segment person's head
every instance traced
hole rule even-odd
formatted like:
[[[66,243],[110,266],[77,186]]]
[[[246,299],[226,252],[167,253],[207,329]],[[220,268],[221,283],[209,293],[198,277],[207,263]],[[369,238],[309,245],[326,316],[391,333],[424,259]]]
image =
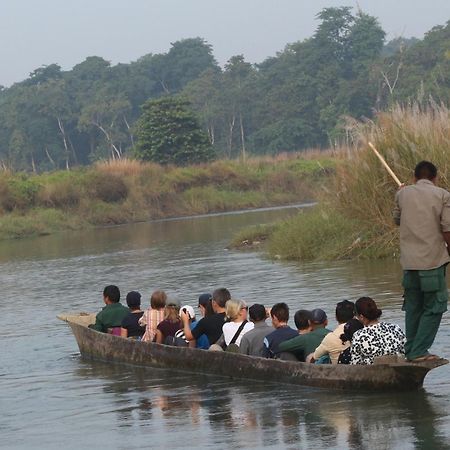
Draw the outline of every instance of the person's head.
[[[420,161],[416,166],[414,171],[414,175],[416,180],[426,179],[435,182],[435,181],[437,177],[437,170],[436,166],[432,163],[428,161]]]
[[[328,322],[327,316],[325,312],[321,309],[313,309],[311,312],[311,316],[309,321],[310,325],[310,327],[314,330],[318,328],[324,328],[327,326]]]
[[[355,306],[353,302],[346,300],[345,300],[338,303],[337,302],[336,310],[335,315],[336,313],[336,319],[339,324],[345,323],[349,321],[350,319],[354,317],[355,311]]]
[[[368,297],[361,297],[356,301],[355,306],[357,317],[366,327],[369,323],[377,321],[380,316],[381,316],[382,312],[377,306],[375,302],[372,298]]]
[[[352,340],[353,334],[358,330],[363,328],[364,326],[360,321],[354,318],[351,318],[344,326],[344,332],[345,333],[341,334],[340,338],[343,344],[347,342]]]
[[[295,314],[294,316],[294,320],[296,327],[299,331],[304,331],[310,328],[311,312],[312,311],[306,310],[298,310]]]
[[[120,291],[118,287],[114,285],[109,285],[104,288],[103,293],[104,303],[109,304],[118,303],[120,300]]]
[[[141,301],[141,294],[136,291],[132,291],[127,294],[126,298],[126,302],[131,311],[140,309]]]
[[[226,302],[225,313],[226,311],[226,318],[230,321],[234,321],[241,322],[247,319],[247,308],[246,303],[241,300],[231,299]]]
[[[250,320],[254,323],[265,321],[267,317],[267,314],[265,306],[261,304],[253,304],[249,309],[248,311]]]
[[[281,326],[286,325],[289,319],[289,308],[287,304],[283,302],[279,303],[277,303],[271,308],[270,313],[272,321],[273,327],[277,328]]]
[[[193,307],[189,305],[185,305],[180,308],[180,311],[182,311],[186,314],[188,315],[189,319],[191,322],[195,320],[195,312]]]
[[[212,306],[214,311],[217,312],[223,312],[225,308],[226,302],[231,299],[231,295],[228,289],[224,288],[219,288],[214,291],[212,295]]]
[[[213,314],[214,314],[214,312],[212,306],[212,295],[208,293],[204,293],[199,296],[198,301],[198,306],[200,310],[203,317],[207,317]]]
[[[166,304],[165,311],[165,319],[171,322],[176,322],[180,321],[180,317],[179,313],[180,309],[180,304],[177,300],[173,299],[169,299]]]
[[[156,290],[158,291],[153,292],[151,296],[150,303],[151,308],[156,310],[160,310],[164,308],[166,306],[167,296],[165,292],[161,290]]]

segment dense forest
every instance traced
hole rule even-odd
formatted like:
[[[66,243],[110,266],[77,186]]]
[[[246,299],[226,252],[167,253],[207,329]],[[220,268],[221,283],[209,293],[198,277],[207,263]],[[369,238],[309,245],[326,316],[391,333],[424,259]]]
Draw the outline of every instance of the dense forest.
[[[166,54],[147,54],[133,63],[112,65],[101,57],[92,56],[66,72],[56,64],[37,68],[26,80],[0,90],[0,162],[6,169],[42,171],[85,165],[97,160],[135,155],[136,141],[136,126],[147,101],[169,96],[178,98],[194,111],[217,156],[231,158],[248,153],[262,154],[333,146],[349,138],[346,117],[360,119],[372,117],[375,111],[385,109],[395,102],[430,101],[449,103],[450,95],[450,21],[429,31],[422,40],[398,38],[386,44],[385,33],[376,18],[347,7],[323,9],[317,16],[318,25],[314,35],[308,39],[287,45],[284,50],[256,65],[246,62],[242,55],[233,56],[222,69],[215,60],[212,47],[202,38],[190,38],[173,43]]]

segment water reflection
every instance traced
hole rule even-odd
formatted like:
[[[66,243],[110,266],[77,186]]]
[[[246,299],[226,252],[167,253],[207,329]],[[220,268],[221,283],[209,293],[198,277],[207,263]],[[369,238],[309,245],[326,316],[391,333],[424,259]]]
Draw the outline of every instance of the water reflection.
[[[167,370],[124,367],[95,362],[81,362],[75,376],[85,380],[94,378],[102,380],[103,390],[109,396],[114,393],[114,408],[109,412],[115,416],[117,427],[132,428],[170,430],[170,437],[176,439],[182,434],[186,442],[195,442],[200,447],[223,445],[225,436],[228,448],[266,447],[313,448],[403,448],[406,441],[416,448],[448,448],[445,439],[449,435],[440,429],[440,418],[444,413],[438,399],[422,390],[413,394],[367,394],[361,395],[349,392],[341,392],[257,382],[232,381],[215,377],[175,373]],[[155,438],[154,445],[166,441],[160,432]]]
[[[301,205],[291,207],[287,207],[260,209],[247,213],[241,212],[164,220],[126,225],[57,233],[52,235],[16,240],[6,240],[0,241],[0,261],[7,261],[28,259],[39,260],[37,259],[64,258],[88,255],[104,254],[106,248],[108,253],[127,252],[155,246],[163,243],[169,248],[177,248],[184,244],[193,244],[223,241],[224,236],[230,237],[233,232],[247,226],[270,222],[296,213]]]

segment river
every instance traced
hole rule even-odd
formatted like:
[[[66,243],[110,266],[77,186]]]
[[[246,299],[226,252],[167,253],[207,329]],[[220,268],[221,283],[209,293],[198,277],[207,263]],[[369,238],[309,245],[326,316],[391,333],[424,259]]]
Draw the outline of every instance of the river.
[[[228,251],[225,247],[234,232],[246,225],[270,222],[293,213],[293,208],[154,222],[62,234],[0,243],[1,286],[0,421],[0,447],[7,449],[77,449],[204,448],[225,449],[257,448],[428,449],[447,448],[450,436],[450,366],[440,367],[427,376],[423,390],[411,393],[381,393],[336,392],[322,389],[256,382],[234,381],[212,376],[202,376],[157,369],[144,369],[82,360],[68,326],[56,319],[57,313],[75,311],[98,311],[102,305],[102,288],[108,284],[118,284],[123,294],[136,289],[142,293],[147,307],[150,293],[159,288],[195,307],[198,294],[223,286],[229,288],[234,297],[269,305],[281,301],[287,302],[292,309],[322,307],[329,314],[330,326],[334,327],[333,313],[336,302],[365,295],[373,296],[382,307],[384,319],[402,324],[400,270],[397,262],[351,262],[300,264],[270,261],[259,253]],[[432,351],[448,356],[449,318],[446,314]]]

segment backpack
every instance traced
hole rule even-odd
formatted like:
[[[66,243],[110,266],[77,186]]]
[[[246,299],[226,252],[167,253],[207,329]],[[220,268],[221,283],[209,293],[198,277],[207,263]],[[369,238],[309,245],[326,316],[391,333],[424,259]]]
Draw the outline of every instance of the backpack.
[[[240,351],[240,346],[235,343],[242,331],[248,321],[244,320],[236,332],[229,344],[226,346],[225,351],[233,353],[239,353]]]

